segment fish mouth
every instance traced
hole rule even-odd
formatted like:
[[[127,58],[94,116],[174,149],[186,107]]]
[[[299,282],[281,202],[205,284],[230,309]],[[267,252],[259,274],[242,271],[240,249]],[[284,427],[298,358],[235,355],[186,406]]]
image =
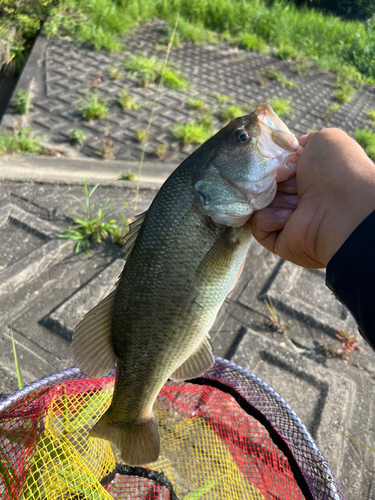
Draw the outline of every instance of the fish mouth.
[[[252,113],[256,116],[260,130],[260,134],[257,145],[261,155],[268,157],[277,157],[295,153],[299,150],[299,144],[297,138],[293,135],[283,121],[278,117],[269,104],[265,103],[261,103]]]

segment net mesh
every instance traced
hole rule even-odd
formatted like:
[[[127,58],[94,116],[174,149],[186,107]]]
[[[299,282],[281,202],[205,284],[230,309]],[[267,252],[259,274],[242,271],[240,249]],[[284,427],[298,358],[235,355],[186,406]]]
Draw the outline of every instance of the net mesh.
[[[63,500],[93,499],[192,500],[205,499],[294,500],[308,498],[342,500],[343,495],[323,456],[296,415],[280,397],[256,376],[218,358],[215,365],[203,378],[188,382],[167,382],[158,397],[154,407],[161,439],[161,454],[158,461],[147,467],[132,467],[122,464],[117,451],[107,441],[88,437],[88,432],[110,404],[115,378],[89,379],[75,369],[51,376],[0,401],[0,497],[6,499],[33,499]]]

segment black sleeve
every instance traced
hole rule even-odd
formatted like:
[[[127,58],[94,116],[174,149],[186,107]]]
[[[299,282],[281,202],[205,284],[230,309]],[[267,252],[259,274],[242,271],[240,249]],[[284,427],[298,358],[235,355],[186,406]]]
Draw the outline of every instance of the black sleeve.
[[[375,210],[357,227],[327,264],[326,282],[327,286],[334,294],[349,310],[357,322],[361,334],[375,350]]]

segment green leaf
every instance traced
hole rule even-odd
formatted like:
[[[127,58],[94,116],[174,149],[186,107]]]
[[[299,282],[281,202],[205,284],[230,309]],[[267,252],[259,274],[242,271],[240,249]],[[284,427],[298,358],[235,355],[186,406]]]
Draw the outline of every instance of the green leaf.
[[[16,350],[12,329],[10,329],[11,333],[12,344],[14,360],[17,376],[18,388],[21,389],[24,385],[22,378],[22,375],[19,367]]]

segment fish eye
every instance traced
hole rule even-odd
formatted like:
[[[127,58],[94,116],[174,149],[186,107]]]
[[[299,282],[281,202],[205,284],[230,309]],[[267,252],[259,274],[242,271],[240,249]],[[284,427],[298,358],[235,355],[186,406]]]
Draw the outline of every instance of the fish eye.
[[[240,142],[244,143],[248,141],[249,139],[249,135],[246,131],[242,130],[239,130],[237,134],[237,140]]]

